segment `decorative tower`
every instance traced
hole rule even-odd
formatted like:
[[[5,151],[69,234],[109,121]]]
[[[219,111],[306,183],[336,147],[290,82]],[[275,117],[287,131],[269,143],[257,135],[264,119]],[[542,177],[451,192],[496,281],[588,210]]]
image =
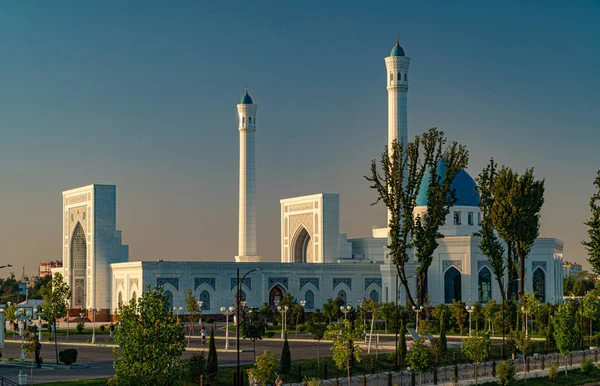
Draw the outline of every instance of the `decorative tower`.
[[[240,102],[237,106],[239,122],[240,142],[239,209],[239,233],[238,254],[235,258],[236,262],[256,262],[261,260],[257,253],[256,218],[256,182],[255,159],[255,145],[256,117],[257,105],[254,104],[246,89],[245,93],[242,97]]]
[[[410,58],[406,56],[403,48],[399,45],[398,36],[397,36],[395,45],[391,51],[389,56],[385,58],[387,73],[386,79],[387,84],[388,98],[388,149],[390,149],[394,138],[404,146],[408,143],[407,116],[407,100],[408,82],[407,77],[409,66]],[[390,214],[388,210],[388,225],[390,218]]]

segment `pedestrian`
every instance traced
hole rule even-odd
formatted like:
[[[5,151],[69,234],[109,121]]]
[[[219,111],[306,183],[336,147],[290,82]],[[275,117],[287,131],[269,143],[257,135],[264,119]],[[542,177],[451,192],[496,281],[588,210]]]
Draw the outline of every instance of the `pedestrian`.
[[[202,345],[204,346],[206,342],[207,332],[206,334],[206,329],[202,329],[201,335],[202,337]]]
[[[114,325],[115,324],[111,323],[109,329],[110,334],[110,338],[113,338],[114,330]]]

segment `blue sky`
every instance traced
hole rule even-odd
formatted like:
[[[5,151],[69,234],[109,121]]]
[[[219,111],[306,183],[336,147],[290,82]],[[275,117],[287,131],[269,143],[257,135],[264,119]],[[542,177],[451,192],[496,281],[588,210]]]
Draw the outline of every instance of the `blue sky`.
[[[386,144],[387,108],[384,59],[394,44],[396,32],[411,62],[408,102],[409,138],[435,125],[470,149],[469,174],[476,176],[490,157],[519,171],[535,166],[536,175],[546,179],[546,202],[542,215],[542,235],[565,240],[565,259],[583,262],[586,254],[580,242],[586,235],[582,222],[590,215],[587,206],[595,173],[599,168],[600,8],[597,2],[397,2],[332,1],[328,2],[66,1],[17,1],[0,3],[0,227],[1,261],[34,273],[39,261],[60,258],[61,191],[94,182],[118,185],[118,223],[133,260],[232,260],[237,251],[238,134],[235,109],[246,83],[257,106],[258,249],[265,260],[279,260],[279,198],[320,192],[341,193],[342,231],[353,237],[368,236],[372,227],[385,224],[385,209],[369,205],[376,197],[362,177]]]

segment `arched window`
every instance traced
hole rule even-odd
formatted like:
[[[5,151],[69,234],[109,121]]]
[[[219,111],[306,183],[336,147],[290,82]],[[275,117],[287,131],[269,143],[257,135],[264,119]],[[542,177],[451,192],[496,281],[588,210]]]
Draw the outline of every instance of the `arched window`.
[[[206,311],[210,310],[210,293],[207,291],[205,290],[201,292],[200,297],[200,302],[201,300],[203,302],[202,307],[202,311],[206,310]]]
[[[342,299],[344,305],[346,304],[347,296],[345,291],[344,290],[340,290],[338,293],[337,298],[338,296],[341,300]]]
[[[167,301],[167,305],[169,308],[169,310],[172,310],[173,306],[173,296],[171,292],[167,290],[167,291],[164,292],[165,297],[166,295]]]
[[[123,296],[121,291],[119,291],[118,296],[118,306],[120,309],[123,305]]]
[[[402,76],[400,72],[397,74],[398,83],[400,83],[402,80]]]
[[[491,272],[487,267],[483,267],[480,271],[478,275],[478,284],[479,302],[483,303],[487,303],[491,298]]]
[[[306,303],[304,308],[308,310],[313,310],[314,308],[314,293],[311,291],[313,290],[308,290],[305,294],[305,299]]]
[[[389,84],[392,85],[393,81],[393,73],[390,73],[390,77]]]
[[[405,81],[407,81],[407,73],[406,71],[404,78]]]
[[[245,126],[245,117],[242,117],[242,126]]]
[[[374,301],[374,302],[378,302],[379,301],[378,297],[379,298],[378,294],[376,290],[372,290],[369,295],[370,299]]]
[[[252,117],[249,117],[248,119],[249,121],[250,126],[252,123]]]
[[[536,297],[540,302],[545,303],[545,272],[539,267],[534,271],[532,281],[533,287],[533,291]]]
[[[136,304],[137,302],[137,295],[135,291],[132,293],[132,299]]]
[[[459,271],[455,267],[451,267],[444,273],[444,287],[445,303],[452,303],[452,299],[456,299],[457,301],[461,301],[461,275]]]

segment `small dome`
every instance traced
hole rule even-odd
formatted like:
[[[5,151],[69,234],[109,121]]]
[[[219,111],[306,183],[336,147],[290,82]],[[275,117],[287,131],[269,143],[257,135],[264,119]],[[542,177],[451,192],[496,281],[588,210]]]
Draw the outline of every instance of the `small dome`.
[[[399,40],[397,35],[395,46],[392,49],[390,53],[391,58],[392,57],[397,56],[405,56],[405,53],[403,49],[399,44]]]
[[[253,102],[251,98],[248,93],[248,90],[246,89],[244,94],[241,99],[240,104],[253,104]]]
[[[455,189],[456,199],[455,206],[478,206],[480,201],[479,193],[476,190],[477,185],[473,179],[465,170],[461,169],[455,177],[452,183],[452,188]],[[427,194],[430,177],[430,171],[425,172],[416,201],[416,206],[427,206]],[[438,176],[442,176],[442,181],[446,168],[444,160],[442,159],[437,168],[437,172]]]

